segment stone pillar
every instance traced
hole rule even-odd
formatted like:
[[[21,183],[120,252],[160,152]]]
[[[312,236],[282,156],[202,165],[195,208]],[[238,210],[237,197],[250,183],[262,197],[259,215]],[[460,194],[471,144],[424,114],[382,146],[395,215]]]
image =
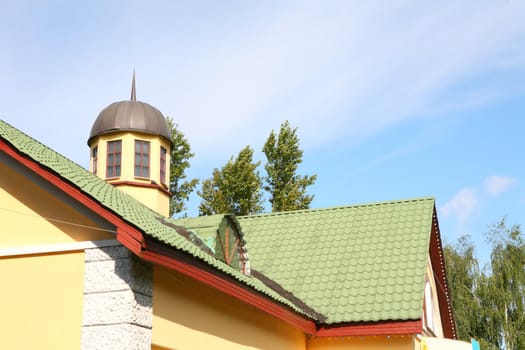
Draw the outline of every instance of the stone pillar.
[[[81,350],[102,349],[108,350],[117,349],[151,349],[152,315],[152,267],[139,260],[126,248],[114,240],[114,244],[85,250],[85,267],[83,309],[83,321],[81,343]]]

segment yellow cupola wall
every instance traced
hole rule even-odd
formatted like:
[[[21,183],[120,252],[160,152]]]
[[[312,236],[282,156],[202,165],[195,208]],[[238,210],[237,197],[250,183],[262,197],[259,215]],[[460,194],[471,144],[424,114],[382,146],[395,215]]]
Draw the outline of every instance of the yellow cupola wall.
[[[164,216],[169,216],[169,202],[170,196],[169,189],[171,144],[170,131],[167,120],[158,109],[146,103],[136,100],[135,79],[133,74],[131,99],[127,101],[114,102],[100,112],[92,127],[88,143],[90,150],[90,171],[110,183],[139,200],[147,206]]]

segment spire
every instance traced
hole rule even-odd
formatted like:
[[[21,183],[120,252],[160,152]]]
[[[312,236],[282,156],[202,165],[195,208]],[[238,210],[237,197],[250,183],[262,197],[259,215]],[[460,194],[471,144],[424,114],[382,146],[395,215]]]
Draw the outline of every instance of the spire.
[[[136,101],[136,95],[135,78],[135,69],[133,69],[132,85],[131,90],[131,96],[130,100],[132,101]]]

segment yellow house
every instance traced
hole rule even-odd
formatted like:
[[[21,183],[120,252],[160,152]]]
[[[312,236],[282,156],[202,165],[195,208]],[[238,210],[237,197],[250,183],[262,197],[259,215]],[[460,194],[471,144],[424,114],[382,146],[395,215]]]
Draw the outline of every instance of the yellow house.
[[[425,198],[243,217],[222,215],[174,220],[168,217],[170,135],[165,119],[157,109],[136,99],[132,92],[132,100],[110,104],[95,121],[89,139],[91,167],[88,171],[8,124],[0,120],[0,275],[4,284],[0,294],[0,348],[7,349],[279,349],[315,350],[350,349],[471,349],[468,344],[455,341],[455,326],[450,302],[434,199]]]

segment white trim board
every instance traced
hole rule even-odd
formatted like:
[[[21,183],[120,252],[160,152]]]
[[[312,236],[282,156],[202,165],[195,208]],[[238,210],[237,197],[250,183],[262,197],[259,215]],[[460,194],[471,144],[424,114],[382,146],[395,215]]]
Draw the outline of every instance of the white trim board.
[[[67,243],[53,244],[41,245],[0,248],[0,257],[4,257],[50,253],[77,251],[93,248],[102,248],[104,247],[119,246],[123,244],[114,239],[109,240],[85,241]]]

